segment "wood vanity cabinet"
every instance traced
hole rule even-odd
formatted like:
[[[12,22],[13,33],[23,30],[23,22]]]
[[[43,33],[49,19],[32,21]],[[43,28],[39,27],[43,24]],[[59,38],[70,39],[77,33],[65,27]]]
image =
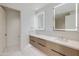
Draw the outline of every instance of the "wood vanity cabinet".
[[[73,49],[69,47],[56,43],[52,42],[47,42],[48,45],[46,46],[50,49],[52,49],[65,56],[79,56],[79,50]]]
[[[79,56],[79,50],[73,49],[69,47],[67,47],[63,45],[56,43],[48,41],[44,39],[32,36],[30,36],[30,44],[32,44],[32,45],[40,50],[50,56]]]

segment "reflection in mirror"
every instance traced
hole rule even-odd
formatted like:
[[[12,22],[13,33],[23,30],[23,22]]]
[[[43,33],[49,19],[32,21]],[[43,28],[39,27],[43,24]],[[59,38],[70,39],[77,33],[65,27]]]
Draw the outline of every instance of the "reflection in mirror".
[[[37,24],[36,23],[37,27],[37,30],[44,30],[45,26],[45,12],[42,11],[42,12],[36,14],[36,18]]]
[[[69,3],[67,4],[62,4],[58,6],[55,7],[55,30],[63,30],[74,31],[78,30],[76,28],[76,4],[74,3]]]

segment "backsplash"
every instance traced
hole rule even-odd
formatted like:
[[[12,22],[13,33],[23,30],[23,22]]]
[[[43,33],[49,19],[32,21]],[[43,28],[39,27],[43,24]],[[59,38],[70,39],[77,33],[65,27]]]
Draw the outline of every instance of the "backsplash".
[[[41,34],[51,36],[62,37],[68,39],[74,40],[78,40],[79,42],[79,32],[73,32],[69,31],[71,32],[67,31],[49,31],[41,30],[37,30],[36,32],[37,34]]]

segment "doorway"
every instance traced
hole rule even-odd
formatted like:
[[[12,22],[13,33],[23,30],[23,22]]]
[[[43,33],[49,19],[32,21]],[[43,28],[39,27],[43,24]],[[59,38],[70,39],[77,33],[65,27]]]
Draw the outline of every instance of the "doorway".
[[[0,36],[0,40],[2,40],[2,41],[0,41],[2,43],[0,44],[2,46],[2,48],[0,47],[0,49],[2,49],[3,52],[5,50],[5,51],[15,51],[15,50],[20,49],[20,12],[16,10],[10,8],[7,8],[7,7],[3,7],[4,8],[0,7],[0,12],[2,14],[1,16],[4,18],[0,19],[0,22],[2,20],[3,21],[3,24],[2,25],[0,25],[0,28],[2,28],[2,30],[0,29],[0,31],[1,32],[0,35],[3,35],[5,37],[1,38],[1,36]],[[1,11],[2,8],[2,11]],[[1,24],[2,22],[0,23]],[[4,41],[2,42],[2,41]],[[1,17],[0,17],[1,18]],[[4,43],[3,43],[4,42]]]

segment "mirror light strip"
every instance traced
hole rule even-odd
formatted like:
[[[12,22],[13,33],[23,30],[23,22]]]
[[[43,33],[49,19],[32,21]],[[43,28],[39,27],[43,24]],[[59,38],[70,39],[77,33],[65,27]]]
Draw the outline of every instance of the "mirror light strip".
[[[60,4],[54,7],[55,8],[56,8],[65,4],[66,4],[68,3],[64,3]]]
[[[77,22],[78,18],[77,19],[78,13],[78,4],[76,2],[76,31],[78,26]]]

